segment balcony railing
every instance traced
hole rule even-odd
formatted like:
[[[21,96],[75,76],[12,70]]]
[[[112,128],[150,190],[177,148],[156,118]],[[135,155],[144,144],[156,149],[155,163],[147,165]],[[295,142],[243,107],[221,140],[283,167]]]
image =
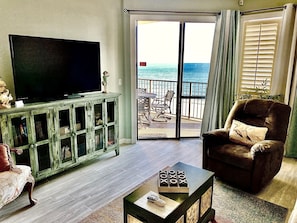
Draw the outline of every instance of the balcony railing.
[[[197,82],[183,82],[182,90],[181,111],[181,115],[183,118],[187,118],[202,119],[205,103],[205,99],[206,93],[207,83]],[[138,88],[146,88],[147,92],[151,92],[157,94],[157,97],[162,97],[166,94],[167,90],[172,90],[176,91],[177,87],[177,82],[175,81],[162,80],[142,79],[138,78]],[[172,114],[176,114],[176,93],[172,101],[171,108]]]

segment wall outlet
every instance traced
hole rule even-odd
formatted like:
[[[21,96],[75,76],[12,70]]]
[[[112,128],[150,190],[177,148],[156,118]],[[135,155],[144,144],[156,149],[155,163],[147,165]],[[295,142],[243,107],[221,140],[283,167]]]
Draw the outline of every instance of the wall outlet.
[[[238,0],[238,2],[239,6],[243,6],[244,4],[244,0]]]

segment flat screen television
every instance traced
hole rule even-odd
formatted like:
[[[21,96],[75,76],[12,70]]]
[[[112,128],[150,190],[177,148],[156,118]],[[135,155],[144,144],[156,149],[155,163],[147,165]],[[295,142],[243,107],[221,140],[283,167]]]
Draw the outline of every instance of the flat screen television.
[[[9,35],[9,39],[12,63],[16,100],[22,100],[28,102],[35,102],[56,100],[86,92],[101,91],[100,60],[100,42],[59,39],[16,35]]]

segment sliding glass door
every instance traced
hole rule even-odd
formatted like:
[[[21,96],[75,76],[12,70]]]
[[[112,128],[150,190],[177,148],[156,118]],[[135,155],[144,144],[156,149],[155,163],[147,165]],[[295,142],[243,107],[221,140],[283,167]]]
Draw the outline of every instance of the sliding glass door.
[[[156,21],[138,21],[137,44],[138,60],[137,67],[137,78],[138,76],[137,87],[138,91],[144,90],[147,93],[153,93],[154,95],[150,96],[147,94],[149,98],[148,111],[142,110],[142,104],[143,99],[138,97],[138,139],[151,138],[175,138],[176,130],[176,97],[177,93],[179,41],[180,22]],[[165,101],[165,96],[169,90],[173,95],[170,101]]]
[[[203,114],[206,90],[214,30],[214,23],[189,22],[177,21],[161,21],[139,20],[137,24],[136,41],[137,39],[136,56],[137,60],[136,71],[137,113],[138,139],[165,138],[196,137],[200,137],[200,127]]]
[[[209,70],[213,39],[215,24],[213,23],[206,23],[188,22],[184,24],[183,58],[182,89],[180,97],[181,98],[180,123],[179,137],[200,137],[201,122],[203,115]]]

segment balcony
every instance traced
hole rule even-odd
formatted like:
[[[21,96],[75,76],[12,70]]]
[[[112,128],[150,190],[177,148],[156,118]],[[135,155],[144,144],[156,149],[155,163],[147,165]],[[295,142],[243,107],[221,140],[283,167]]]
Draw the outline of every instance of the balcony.
[[[181,131],[181,137],[196,137],[200,136],[201,123],[205,104],[205,100],[207,83],[195,82],[183,82],[182,90],[181,105],[181,123],[180,127]],[[172,118],[167,120],[161,121],[157,121],[153,118],[157,115],[155,112],[151,110],[149,119],[138,120],[138,139],[163,138],[175,138],[176,124],[176,93],[175,95],[172,100],[171,107],[172,114],[165,114]],[[167,90],[173,90],[176,92],[177,86],[177,82],[175,81],[160,80],[144,79],[138,79],[138,88],[146,89],[147,92],[155,93],[158,97],[162,97],[166,94]]]

